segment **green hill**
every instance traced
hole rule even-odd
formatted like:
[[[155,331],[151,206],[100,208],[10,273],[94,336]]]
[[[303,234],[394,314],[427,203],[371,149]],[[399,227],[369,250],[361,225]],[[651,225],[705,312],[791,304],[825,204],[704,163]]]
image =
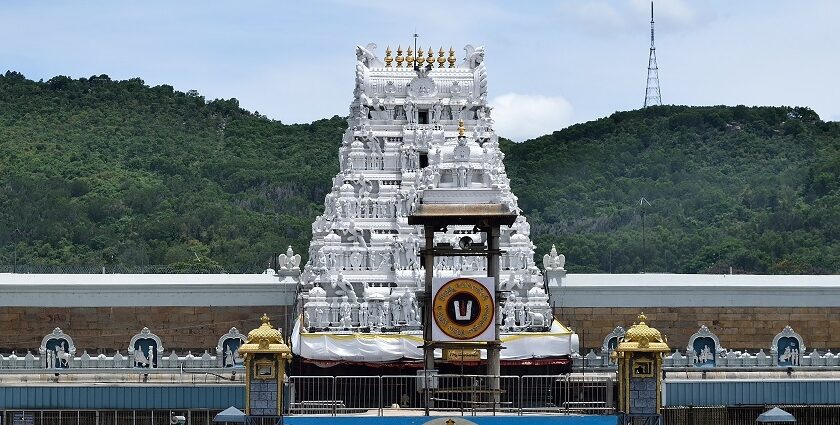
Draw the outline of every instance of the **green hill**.
[[[536,244],[543,253],[553,242],[568,257],[567,269],[580,272],[639,272],[645,267],[648,272],[717,273],[732,271],[746,273],[840,273],[840,123],[820,121],[815,113],[807,108],[663,106],[613,114],[609,117],[581,124],[520,144],[506,143],[506,166],[522,208],[528,214]],[[643,197],[651,204],[639,205]],[[643,251],[643,212],[645,230]]]
[[[0,264],[30,264],[130,266],[154,264],[209,265],[258,270],[270,255],[292,244],[299,252],[307,249],[312,219],[323,210],[323,199],[338,168],[337,151],[346,122],[339,116],[303,125],[287,125],[241,109],[235,99],[207,101],[196,92],[181,93],[168,86],[147,87],[142,80],[112,81],[106,76],[75,80],[62,76],[38,83],[10,71],[0,78]],[[823,122],[808,108],[661,107],[620,113],[520,144],[502,143],[513,188],[530,220],[540,256],[553,242],[567,255],[569,271],[637,272],[643,267],[639,198],[651,201],[645,212],[648,271],[719,272],[729,268],[748,273],[840,273],[840,125]]]

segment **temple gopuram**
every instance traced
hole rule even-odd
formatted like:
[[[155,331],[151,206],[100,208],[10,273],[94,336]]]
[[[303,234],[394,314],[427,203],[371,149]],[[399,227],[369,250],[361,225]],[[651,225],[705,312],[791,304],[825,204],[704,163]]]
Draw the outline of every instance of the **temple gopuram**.
[[[483,47],[465,46],[466,56],[460,63],[452,50],[386,48],[384,58],[377,57],[376,44],[356,47],[355,85],[348,123],[339,151],[340,169],[324,202],[324,212],[314,220],[308,260],[301,273],[298,306],[299,315],[291,337],[293,351],[302,363],[325,367],[343,365],[422,367],[421,302],[425,268],[434,267],[434,277],[474,277],[486,275],[487,259],[482,257],[437,257],[433,264],[422,264],[420,253],[424,248],[423,226],[409,224],[408,218],[421,203],[501,203],[518,216],[513,225],[501,227],[500,314],[503,367],[553,365],[555,371],[569,367],[570,354],[577,351],[577,335],[554,319],[543,272],[535,263],[529,225],[510,188],[488,103],[488,80]],[[454,225],[434,237],[436,247],[486,245],[486,235],[473,226]],[[480,364],[475,352],[467,362],[464,355],[438,352],[447,362]],[[563,270],[563,258],[554,251],[545,260],[552,270]],[[480,199],[458,199],[466,194]]]

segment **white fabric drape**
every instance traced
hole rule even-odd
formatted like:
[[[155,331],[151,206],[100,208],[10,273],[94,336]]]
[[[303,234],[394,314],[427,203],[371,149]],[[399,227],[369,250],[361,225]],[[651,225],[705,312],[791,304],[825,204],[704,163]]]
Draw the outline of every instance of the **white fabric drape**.
[[[309,360],[365,362],[386,362],[404,359],[419,360],[423,359],[423,339],[421,333],[378,334],[360,333],[342,334],[319,332],[313,333],[301,332],[299,319],[294,326],[291,342],[293,353]],[[554,320],[549,332],[529,332],[502,334],[501,340],[505,348],[501,352],[501,360],[522,360],[557,357],[571,354],[576,335]],[[486,350],[481,350],[482,358],[486,358]],[[436,357],[441,357],[440,350],[436,350]]]

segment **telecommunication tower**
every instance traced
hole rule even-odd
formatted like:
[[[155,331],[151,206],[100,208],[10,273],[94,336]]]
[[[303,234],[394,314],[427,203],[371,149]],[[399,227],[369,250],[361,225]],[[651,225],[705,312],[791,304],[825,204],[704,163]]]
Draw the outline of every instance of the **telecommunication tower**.
[[[651,3],[651,34],[650,41],[651,39],[649,58],[649,63],[647,75],[647,82],[645,99],[644,103],[644,107],[662,104],[658,73],[658,68],[656,58],[654,40],[654,27],[653,0]]]

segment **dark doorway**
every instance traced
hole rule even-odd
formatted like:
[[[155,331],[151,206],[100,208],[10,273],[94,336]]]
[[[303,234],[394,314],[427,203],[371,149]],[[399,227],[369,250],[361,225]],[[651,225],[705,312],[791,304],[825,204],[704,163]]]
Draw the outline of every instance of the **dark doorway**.
[[[428,124],[429,122],[429,111],[427,110],[419,110],[418,113],[418,124]]]

